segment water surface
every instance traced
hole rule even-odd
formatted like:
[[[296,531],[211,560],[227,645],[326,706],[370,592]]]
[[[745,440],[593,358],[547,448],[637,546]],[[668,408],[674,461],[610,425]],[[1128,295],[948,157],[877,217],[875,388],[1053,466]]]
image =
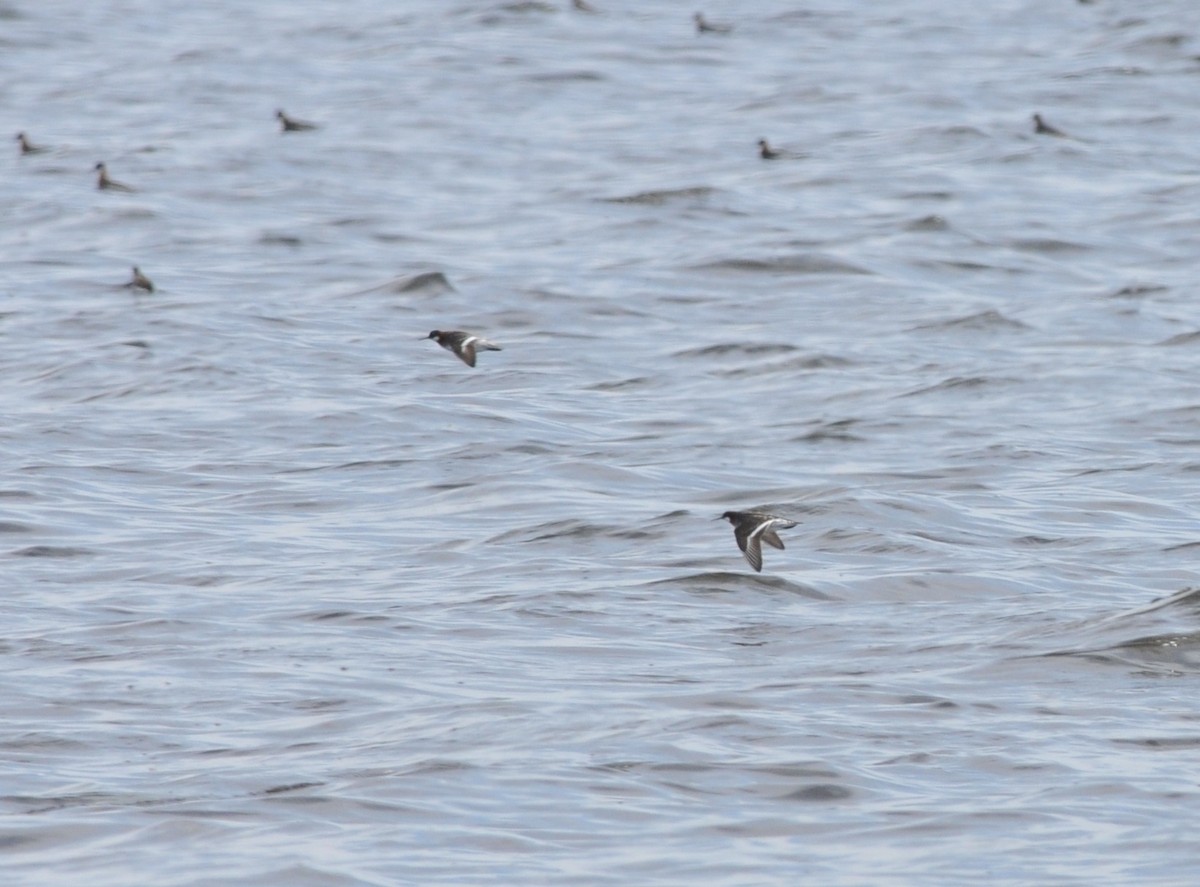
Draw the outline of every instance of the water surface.
[[[7,124],[49,151],[1,160],[9,224],[2,228],[0,557],[3,561],[0,837],[11,882],[44,885],[673,884],[1192,884],[1196,865],[1200,579],[1196,578],[1200,412],[1196,284],[1200,8],[1185,2],[752,2],[705,9],[734,32],[700,37],[679,4],[603,2],[593,16],[556,2],[34,4],[8,0],[0,24]],[[753,574],[719,513],[765,507],[799,522]],[[432,329],[473,329],[503,345],[470,369],[423,337]],[[98,192],[91,167],[102,159],[134,193]],[[157,284],[153,295],[123,287],[135,263]],[[276,108],[321,128],[281,135]],[[756,152],[761,137],[791,155],[765,163]],[[1035,110],[1069,137],[1034,135]]]

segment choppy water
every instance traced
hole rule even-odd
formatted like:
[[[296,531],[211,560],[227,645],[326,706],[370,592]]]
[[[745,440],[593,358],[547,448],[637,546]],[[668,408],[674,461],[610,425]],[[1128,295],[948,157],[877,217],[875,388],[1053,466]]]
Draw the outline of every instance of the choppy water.
[[[595,16],[555,3],[448,2],[42,4],[9,0],[0,19],[4,120],[50,150],[3,163],[0,548],[3,566],[0,834],[6,882],[44,885],[673,884],[1193,884],[1200,855],[1191,825],[1200,812],[1199,313],[1195,266],[1200,237],[1200,7],[1188,0],[739,3],[704,10],[735,32],[699,38],[681,5],[595,0]],[[799,521],[756,576],[740,557],[722,510],[765,506]],[[432,328],[478,330],[503,345],[472,370],[422,337]],[[100,159],[134,194],[98,192],[91,167]],[[315,132],[281,135],[275,109],[321,124]],[[123,288],[134,263],[157,283],[154,295]],[[1070,137],[1034,135],[1034,110]],[[793,155],[759,160],[760,136]]]

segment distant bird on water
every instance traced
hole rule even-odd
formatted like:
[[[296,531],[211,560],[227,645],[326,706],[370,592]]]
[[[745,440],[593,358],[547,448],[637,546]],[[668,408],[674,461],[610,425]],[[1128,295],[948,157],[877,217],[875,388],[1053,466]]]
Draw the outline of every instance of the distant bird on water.
[[[757,572],[762,572],[762,557],[761,542],[766,542],[777,549],[784,550],[784,544],[777,534],[777,530],[795,527],[797,522],[762,512],[748,512],[726,511],[721,515],[721,519],[728,520],[733,526],[737,543],[750,566]]]
[[[476,350],[501,351],[500,347],[475,334],[462,331],[445,331],[433,330],[424,338],[433,339],[442,347],[452,352],[471,368],[476,366]]]
[[[597,11],[593,6],[584,0],[572,0],[572,6],[574,10],[586,13],[596,13]]]
[[[724,24],[708,22],[701,13],[697,12],[693,16],[698,34],[709,33],[728,33],[732,31],[732,26]]]
[[[1066,137],[1066,133],[1051,125],[1045,122],[1040,113],[1034,113],[1032,116],[1035,134],[1039,134],[1060,137]]]
[[[770,145],[766,139],[759,139],[757,143],[759,151],[759,156],[764,160],[774,160],[782,158],[801,159],[807,156],[805,153],[785,148],[780,148]]]
[[[18,132],[15,137],[19,145],[20,153],[24,155],[40,153],[44,153],[47,149],[43,147],[35,145],[29,142],[24,132]]]
[[[131,187],[109,178],[106,166],[104,162],[98,162],[94,168],[98,175],[97,188],[103,190],[108,190],[126,192],[131,192],[135,190]]]
[[[286,132],[291,132],[308,131],[318,129],[316,124],[295,119],[288,116],[282,109],[276,111],[276,116],[281,125],[281,131]]]
[[[139,266],[132,266],[132,277],[130,281],[124,285],[128,288],[137,288],[152,293],[155,291],[154,283],[140,271]]]

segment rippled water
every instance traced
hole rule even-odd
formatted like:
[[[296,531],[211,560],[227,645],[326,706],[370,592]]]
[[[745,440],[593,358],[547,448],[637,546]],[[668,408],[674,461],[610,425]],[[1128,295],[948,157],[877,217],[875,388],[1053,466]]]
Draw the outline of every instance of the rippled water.
[[[7,883],[115,885],[600,884],[1192,884],[1200,856],[1189,823],[1200,811],[1200,589],[1196,573],[1200,411],[1195,259],[1200,239],[1200,6],[1181,0],[739,3],[704,10],[734,32],[700,36],[679,4],[595,0],[596,15],[556,2],[8,4],[0,10],[5,119],[47,152],[4,160],[0,530],[4,581],[0,826]],[[756,575],[741,558],[721,511],[763,507],[798,521]],[[503,345],[470,369],[423,337],[432,329],[473,329]],[[278,107],[321,128],[284,136],[273,116]],[[97,160],[134,193],[97,191]],[[157,284],[153,295],[123,286],[135,264]],[[1034,134],[1035,110],[1068,137]],[[759,159],[760,136],[788,155]]]

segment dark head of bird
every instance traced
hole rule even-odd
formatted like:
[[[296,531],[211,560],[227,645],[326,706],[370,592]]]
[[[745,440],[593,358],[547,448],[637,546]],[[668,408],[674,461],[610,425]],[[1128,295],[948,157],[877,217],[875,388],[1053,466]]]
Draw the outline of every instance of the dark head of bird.
[[[725,511],[720,517],[715,519],[722,519],[729,520],[731,523],[736,522],[737,518],[734,512],[730,511]]]
[[[431,339],[438,339],[443,333],[439,330],[433,330],[424,338]]]

